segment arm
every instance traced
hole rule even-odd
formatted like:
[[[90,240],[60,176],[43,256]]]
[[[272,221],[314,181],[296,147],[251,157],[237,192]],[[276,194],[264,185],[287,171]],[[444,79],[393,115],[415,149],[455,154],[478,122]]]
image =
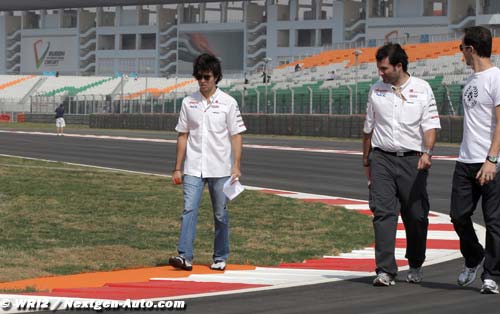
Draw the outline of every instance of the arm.
[[[372,132],[370,133],[363,133],[363,158],[363,166],[366,167],[370,167],[369,156],[371,149],[371,142]]]
[[[363,133],[363,166],[365,174],[368,180],[368,183],[370,186],[371,176],[369,156],[371,149],[371,142],[372,132],[368,134],[367,133]]]
[[[362,163],[364,170],[364,172],[368,180],[368,185],[370,185],[371,177],[371,173],[369,155],[371,151],[372,147],[371,143],[373,132],[375,125],[375,115],[373,103],[371,99],[372,90],[370,90],[368,99],[366,116],[363,129],[363,139],[362,143],[363,155]]]
[[[425,150],[431,152],[436,142],[437,134],[437,130],[441,128],[440,120],[434,95],[429,84],[427,87],[428,99],[425,105],[421,123],[421,127],[423,132],[423,144]],[[425,170],[430,168],[432,164],[431,159],[432,155],[425,151],[419,160],[417,167],[418,170]]]
[[[176,148],[176,158],[175,167],[172,173],[172,183],[175,184],[181,184],[182,182],[182,164],[185,158],[186,152],[187,143],[188,135],[190,133],[178,133]]]
[[[231,140],[233,156],[233,164],[231,173],[232,181],[233,182],[234,182],[240,179],[241,173],[240,169],[241,165],[242,145],[242,138],[241,134],[236,134],[232,136],[231,135]]]
[[[476,179],[479,181],[480,185],[486,184],[495,179],[496,175],[496,167],[497,165],[488,161],[485,161],[480,169],[477,174]],[[491,146],[488,152],[488,156],[498,156],[500,149],[500,105],[497,105],[495,109],[496,121],[496,126],[493,137]]]
[[[436,129],[430,129],[426,131],[425,130],[423,138],[424,144],[425,149],[428,150],[432,151],[433,148],[435,144],[437,135]],[[432,157],[429,153],[425,152],[424,153],[420,158],[417,167],[418,170],[423,170],[428,169],[432,166],[431,157]]]

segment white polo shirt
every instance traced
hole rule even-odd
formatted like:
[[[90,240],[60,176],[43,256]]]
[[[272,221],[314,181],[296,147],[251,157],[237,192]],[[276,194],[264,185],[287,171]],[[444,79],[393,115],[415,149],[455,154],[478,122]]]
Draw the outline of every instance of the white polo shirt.
[[[492,67],[486,70],[472,74],[469,78],[463,90],[464,124],[463,138],[461,143],[458,161],[465,163],[482,163],[486,160],[492,141],[496,125],[496,107],[500,105],[500,69],[497,67]]]
[[[385,151],[393,152],[416,151],[422,151],[425,149],[423,141],[423,133],[428,130],[441,128],[435,99],[430,85],[424,80],[414,77],[410,77],[406,83],[401,87],[401,93],[404,97],[404,99],[395,93],[391,84],[386,84],[381,80],[374,84],[370,90],[368,98],[367,111],[363,132],[367,134],[372,132],[372,147],[377,147]]]
[[[175,130],[181,133],[189,133],[188,137],[186,155],[184,163],[184,173],[189,175],[206,178],[213,177],[222,177],[231,175],[232,161],[232,153],[231,136],[244,132],[246,129],[240,113],[238,105],[235,99],[217,88],[216,92],[210,98],[208,102],[204,98],[199,91],[183,99],[182,105],[177,126]]]

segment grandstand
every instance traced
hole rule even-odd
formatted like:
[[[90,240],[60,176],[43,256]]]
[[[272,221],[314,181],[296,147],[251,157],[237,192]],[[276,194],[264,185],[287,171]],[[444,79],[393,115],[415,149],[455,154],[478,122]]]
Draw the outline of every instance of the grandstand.
[[[198,87],[189,75],[192,58],[202,51],[214,52],[222,61],[225,78],[219,85],[239,101],[243,112],[311,114],[353,114],[365,112],[367,90],[378,78],[373,56],[377,47],[387,41],[403,43],[410,57],[409,72],[430,82],[438,101],[440,114],[461,114],[461,85],[470,72],[465,66],[457,47],[463,26],[484,25],[497,34],[500,18],[500,1],[451,0],[280,0],[220,1],[196,1],[192,2],[159,0],[135,1],[114,0],[98,1],[65,0],[65,8],[57,7],[62,1],[19,0],[14,3],[0,4],[0,62],[0,112],[28,111],[51,112],[56,104],[66,102],[69,113],[84,114],[95,112],[178,112],[181,98]],[[500,43],[495,37],[493,62],[500,62]],[[271,75],[271,82],[263,83],[263,71]],[[301,71],[295,72],[295,64],[301,64]]]

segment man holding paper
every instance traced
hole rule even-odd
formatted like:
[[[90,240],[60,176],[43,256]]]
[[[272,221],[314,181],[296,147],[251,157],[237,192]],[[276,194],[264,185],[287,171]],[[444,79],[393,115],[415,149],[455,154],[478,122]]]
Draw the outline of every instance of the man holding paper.
[[[186,270],[192,270],[193,251],[196,229],[198,210],[205,184],[208,184],[214,215],[215,232],[213,262],[211,269],[224,271],[229,253],[229,221],[227,205],[228,197],[223,193],[224,185],[229,179],[231,184],[239,184],[242,146],[242,132],[246,131],[236,100],[218,88],[217,84],[222,78],[221,63],[215,56],[204,53],[197,57],[193,64],[193,75],[199,83],[199,90],[183,100],[176,131],[178,131],[176,161],[172,176],[172,183],[177,184],[184,183],[184,206],[179,240],[177,249],[179,255],[169,258],[169,264],[176,268]],[[184,172],[180,169],[184,161]]]

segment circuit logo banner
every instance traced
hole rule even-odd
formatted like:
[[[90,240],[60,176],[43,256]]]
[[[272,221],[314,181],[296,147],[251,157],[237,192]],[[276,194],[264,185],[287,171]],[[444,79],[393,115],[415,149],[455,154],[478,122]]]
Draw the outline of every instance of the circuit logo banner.
[[[42,51],[43,41],[44,40],[40,39],[35,41],[33,45],[34,53],[36,67],[38,70],[44,61],[50,48],[50,43],[49,40],[45,46],[45,48],[41,54],[39,53]]]

